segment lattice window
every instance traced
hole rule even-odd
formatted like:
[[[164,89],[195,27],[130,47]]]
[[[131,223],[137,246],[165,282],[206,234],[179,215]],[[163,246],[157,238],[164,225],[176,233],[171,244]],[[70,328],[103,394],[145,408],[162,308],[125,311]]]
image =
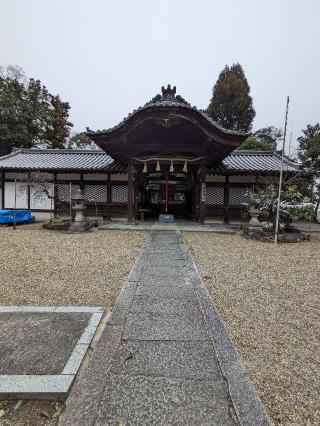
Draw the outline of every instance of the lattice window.
[[[85,195],[87,202],[92,203],[107,203],[107,199],[108,189],[107,185],[85,185]]]
[[[247,203],[249,198],[247,192],[248,192],[248,188],[242,187],[230,187],[229,190],[229,205],[233,206],[236,205],[242,205],[243,203]]]
[[[70,184],[58,184],[57,186],[58,200],[62,202],[70,202]],[[71,184],[71,198],[73,198],[75,196],[76,192],[80,187],[80,185],[78,184]]]
[[[208,187],[207,185],[206,190],[206,205],[223,205],[224,203],[224,187]]]
[[[112,204],[126,204],[128,199],[128,185],[112,185],[111,190],[111,200]]]

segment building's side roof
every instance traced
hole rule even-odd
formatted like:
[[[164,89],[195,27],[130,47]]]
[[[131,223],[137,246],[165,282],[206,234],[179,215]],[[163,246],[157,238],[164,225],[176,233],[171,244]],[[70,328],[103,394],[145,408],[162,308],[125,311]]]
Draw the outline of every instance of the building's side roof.
[[[88,171],[93,172],[116,171],[120,172],[125,171],[126,167],[116,162],[108,155],[104,151],[66,150],[53,149],[49,150],[43,149],[16,149],[10,154],[0,158],[0,170],[37,170],[60,171]],[[234,173],[245,174],[259,174],[277,173],[280,171],[281,159],[281,153],[274,151],[247,151],[237,150],[232,153],[218,165],[209,169],[208,172],[214,174]],[[299,171],[299,165],[285,158],[283,171],[293,173]]]
[[[0,169],[15,170],[15,169],[24,170],[73,171],[121,171],[126,168],[119,163],[115,162],[112,158],[103,151],[95,150],[81,150],[59,149],[16,149],[10,154],[0,158]]]
[[[176,87],[171,88],[169,84],[167,88],[163,87],[161,89],[162,93],[157,95],[144,105],[135,110],[126,117],[117,125],[111,128],[102,130],[98,130],[94,132],[87,128],[87,133],[89,137],[95,134],[107,134],[112,133],[123,127],[129,120],[143,111],[168,108],[176,108],[190,110],[194,111],[207,121],[209,124],[219,132],[223,134],[237,136],[242,136],[247,135],[243,132],[226,129],[219,124],[207,115],[205,111],[201,110],[187,102],[184,98],[179,95],[176,95]]]
[[[256,151],[236,150],[221,162],[221,164],[209,169],[209,173],[229,172],[250,173],[276,173],[280,172],[281,164],[281,152],[273,151]],[[284,158],[284,172],[296,173],[299,169],[299,164]]]

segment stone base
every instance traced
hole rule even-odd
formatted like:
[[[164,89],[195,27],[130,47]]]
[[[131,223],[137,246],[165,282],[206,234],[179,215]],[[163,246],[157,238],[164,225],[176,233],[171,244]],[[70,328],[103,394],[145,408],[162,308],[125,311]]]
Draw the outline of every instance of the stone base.
[[[270,242],[274,243],[274,233],[266,232],[261,229],[254,227],[249,226],[243,229],[243,235],[245,238],[265,242]],[[283,232],[278,234],[278,243],[296,243],[308,240],[311,238],[308,235],[303,233],[296,229],[292,228],[287,232]]]
[[[260,239],[265,237],[265,234],[262,226],[248,226],[244,228],[243,233],[249,238],[256,239]]]
[[[305,241],[310,239],[311,238],[307,235],[301,232],[289,232],[291,233],[278,234],[278,242],[283,243],[295,243]]]
[[[43,223],[42,227],[49,230],[68,230],[70,226],[70,219],[55,219],[57,220],[49,221]]]
[[[81,233],[90,231],[90,223],[86,221],[81,221],[83,222],[73,222],[67,232],[70,233]]]

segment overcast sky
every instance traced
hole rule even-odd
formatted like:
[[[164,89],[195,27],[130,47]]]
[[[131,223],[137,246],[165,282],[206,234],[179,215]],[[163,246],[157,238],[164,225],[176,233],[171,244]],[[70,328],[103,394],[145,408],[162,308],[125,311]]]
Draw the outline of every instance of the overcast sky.
[[[0,0],[0,64],[5,65],[18,65],[24,68],[28,76],[40,79],[53,94],[58,94],[71,103],[71,120],[76,131],[84,130],[87,125],[94,130],[113,126],[134,109],[142,105],[159,92],[162,85],[170,83],[177,86],[177,92],[192,104],[205,109],[209,102],[213,86],[225,65],[239,62],[243,67],[249,83],[256,113],[253,130],[270,125],[283,127],[285,110],[286,96],[290,95],[289,138],[292,127],[294,141],[304,126],[320,121],[320,0],[112,0]]]

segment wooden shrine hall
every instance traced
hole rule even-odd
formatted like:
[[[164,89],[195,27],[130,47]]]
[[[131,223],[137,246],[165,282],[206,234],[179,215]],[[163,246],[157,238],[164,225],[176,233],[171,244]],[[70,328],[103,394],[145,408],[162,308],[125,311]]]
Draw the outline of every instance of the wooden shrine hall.
[[[226,221],[240,215],[240,211],[247,200],[247,191],[256,185],[264,185],[278,178],[280,169],[281,155],[277,152],[240,151],[236,150],[249,135],[222,128],[203,111],[191,105],[176,93],[176,88],[169,85],[150,101],[130,114],[119,125],[106,130],[92,131],[87,128],[87,135],[102,149],[94,151],[31,149],[16,149],[10,154],[0,158],[1,197],[0,208],[13,208],[13,185],[21,187],[17,208],[29,208],[35,211],[54,211],[55,216],[67,214],[70,198],[79,187],[83,189],[87,200],[88,214],[112,217],[126,214],[129,224],[142,217],[157,218],[159,214],[164,213],[196,220],[203,225],[207,217],[220,217]],[[51,193],[50,200],[33,196],[41,183],[31,180],[34,173],[46,174],[47,195]],[[298,164],[285,159],[284,172],[292,175],[298,173]],[[27,184],[23,186],[24,177]]]

